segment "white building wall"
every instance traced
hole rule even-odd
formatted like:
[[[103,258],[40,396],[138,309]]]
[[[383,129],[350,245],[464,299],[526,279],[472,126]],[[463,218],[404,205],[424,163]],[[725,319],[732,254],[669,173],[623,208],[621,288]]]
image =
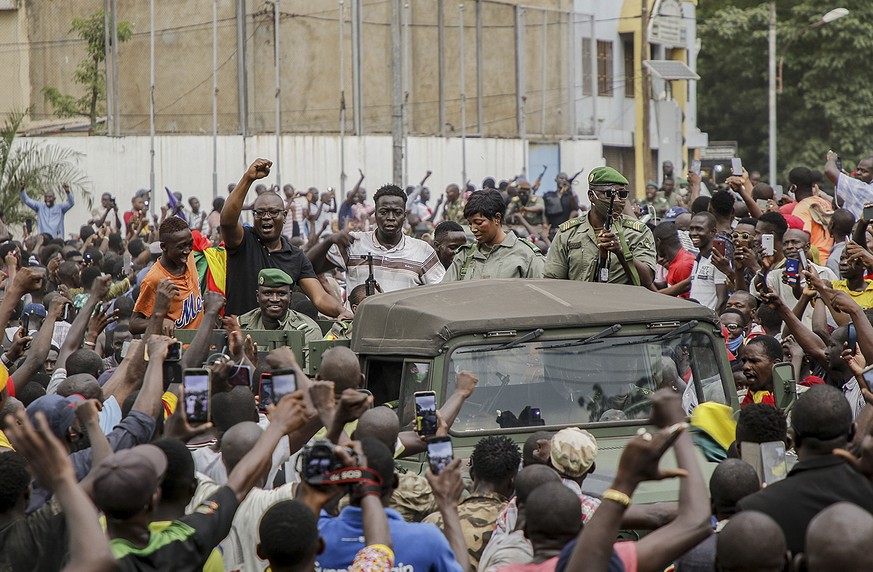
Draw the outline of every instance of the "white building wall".
[[[339,136],[282,136],[280,160],[275,157],[276,141],[273,136],[257,136],[244,140],[238,136],[217,137],[218,147],[218,196],[226,196],[228,183],[237,182],[249,163],[258,157],[269,158],[279,168],[282,184],[291,183],[299,190],[314,186],[322,190],[329,186],[339,189],[341,168]],[[121,213],[130,209],[130,200],[138,188],[149,188],[150,142],[148,137],[107,137],[65,136],[27,139],[36,142],[71,148],[82,154],[80,168],[91,181],[89,190],[97,207],[101,193],[110,192],[116,197]],[[160,204],[166,204],[165,187],[182,193],[186,199],[192,195],[200,198],[203,210],[210,211],[212,198],[212,138],[208,136],[158,136],[155,140],[155,185],[159,192],[153,196],[157,211]],[[461,182],[461,140],[457,138],[410,137],[407,143],[409,183],[418,183],[428,169],[434,172],[428,181],[434,204],[448,184]],[[517,139],[466,139],[467,176],[477,187],[487,175],[506,180],[521,172],[525,155],[522,141]],[[363,184],[371,198],[377,188],[391,181],[392,139],[388,136],[346,137],[345,152],[346,189],[351,189],[358,176],[357,168],[361,168],[366,176]],[[561,164],[586,168],[586,174],[592,167],[603,164],[601,143],[595,139],[560,142]],[[91,217],[81,197],[77,196],[77,205],[67,214],[65,226],[68,232],[74,232]],[[268,185],[277,183],[275,169],[273,175],[263,181]],[[577,191],[584,200],[585,182],[581,181]]]

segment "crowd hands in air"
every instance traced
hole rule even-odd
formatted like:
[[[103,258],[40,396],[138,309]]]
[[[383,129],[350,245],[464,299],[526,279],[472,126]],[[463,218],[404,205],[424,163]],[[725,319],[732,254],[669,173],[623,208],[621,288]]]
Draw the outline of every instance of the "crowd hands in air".
[[[149,191],[139,191],[122,217],[111,194],[104,194],[93,219],[72,239],[64,240],[63,218],[74,199],[47,192],[40,203],[27,196],[37,224],[17,240],[9,227],[0,228],[3,296],[0,317],[4,337],[0,383],[0,570],[501,570],[512,571],[579,570],[871,570],[873,554],[865,548],[873,529],[873,412],[867,364],[873,362],[873,287],[867,276],[873,261],[867,246],[868,202],[873,203],[873,158],[864,159],[852,175],[837,168],[837,155],[828,153],[824,177],[802,166],[789,172],[790,187],[780,196],[744,171],[710,189],[694,171],[680,182],[668,163],[640,201],[629,197],[627,179],[606,166],[588,173],[588,210],[573,190],[573,178],[558,173],[553,190],[537,195],[543,177],[449,186],[433,207],[425,179],[411,188],[383,185],[369,202],[361,179],[339,204],[334,191],[267,188],[271,162],[258,158],[207,215],[195,197],[174,196],[152,216]],[[419,475],[395,468],[395,460],[426,452],[428,442],[390,407],[374,402],[354,353],[342,346],[325,351],[318,374],[310,379],[287,346],[260,355],[248,330],[299,329],[312,341],[323,337],[315,318],[339,318],[327,339],[349,337],[355,309],[367,295],[457,280],[540,277],[633,285],[704,304],[718,314],[742,406],[727,458],[718,465],[707,487],[679,387],[654,393],[650,421],[624,448],[610,487],[600,497],[582,493],[584,478],[596,471],[597,441],[589,432],[575,428],[532,434],[521,448],[503,435],[479,439],[466,467],[450,458]],[[742,459],[742,448],[780,442],[797,461],[784,479],[763,489],[761,475]],[[437,412],[437,436],[446,435],[479,381],[471,372],[459,372],[452,393]],[[773,364],[792,362],[800,394],[788,418],[775,404]],[[679,478],[679,502],[638,506],[631,497],[645,481]],[[186,394],[178,372],[198,370],[209,376],[208,422],[196,391]],[[251,382],[269,374],[294,376],[295,390],[277,399]],[[228,347],[217,353],[210,349],[212,326],[226,330]],[[182,353],[174,337],[177,330],[197,330]],[[625,529],[651,531],[637,540],[617,540]],[[658,468],[668,449],[675,451],[675,469]],[[251,372],[247,385],[232,381],[243,366]]]

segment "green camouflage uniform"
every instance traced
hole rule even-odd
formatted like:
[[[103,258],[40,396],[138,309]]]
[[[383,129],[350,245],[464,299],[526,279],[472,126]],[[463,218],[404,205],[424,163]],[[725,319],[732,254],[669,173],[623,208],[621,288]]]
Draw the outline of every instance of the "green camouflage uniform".
[[[473,493],[459,504],[458,509],[462,530],[473,570],[477,571],[479,561],[486,546],[490,540],[499,514],[507,506],[507,499],[497,493],[492,492],[488,493]],[[442,530],[444,529],[444,523],[441,515],[437,512],[425,518],[424,522],[434,524]]]
[[[446,202],[444,212],[444,220],[450,221],[449,220],[462,224],[466,222],[464,215],[464,208],[466,203],[464,199],[460,198],[453,202]]]
[[[507,220],[510,220],[510,215],[521,212],[523,207],[532,207],[536,205],[541,201],[540,197],[534,196],[530,196],[526,204],[522,204],[520,197],[513,197],[507,209]],[[522,215],[529,224],[533,226],[536,226],[544,224],[544,209],[537,212],[523,212]]]
[[[504,241],[485,252],[477,243],[462,245],[456,252],[452,264],[447,270],[442,282],[494,278],[542,278],[545,259],[539,249],[532,243],[525,239],[519,239],[513,232],[507,232]]]
[[[596,232],[586,214],[561,224],[549,249],[545,264],[544,275],[547,278],[568,279],[594,282],[599,258],[599,251]],[[654,271],[656,260],[654,240],[651,230],[644,224],[632,218],[622,215],[614,218],[612,230],[623,243],[625,256],[632,258],[627,262],[632,269],[634,260],[641,261]],[[608,283],[629,283],[617,255],[610,251]]]
[[[388,507],[398,511],[407,522],[419,522],[426,516],[438,510],[438,507],[431,488],[425,477],[410,472],[396,471],[398,479],[398,487],[393,491]]]

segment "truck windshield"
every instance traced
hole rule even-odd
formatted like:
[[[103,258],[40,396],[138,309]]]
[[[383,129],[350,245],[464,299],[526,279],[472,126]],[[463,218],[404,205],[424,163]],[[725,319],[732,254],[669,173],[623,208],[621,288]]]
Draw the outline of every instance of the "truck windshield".
[[[484,431],[503,428],[544,425],[572,425],[644,419],[650,415],[650,394],[662,387],[673,387],[683,393],[683,403],[689,411],[701,401],[728,403],[711,337],[699,331],[659,340],[657,334],[638,336],[612,336],[581,347],[567,344],[567,340],[532,341],[508,350],[499,350],[500,344],[456,347],[450,358],[451,372],[470,370],[480,378],[476,390],[464,405],[452,432]],[[454,375],[448,375],[449,394],[454,389]]]

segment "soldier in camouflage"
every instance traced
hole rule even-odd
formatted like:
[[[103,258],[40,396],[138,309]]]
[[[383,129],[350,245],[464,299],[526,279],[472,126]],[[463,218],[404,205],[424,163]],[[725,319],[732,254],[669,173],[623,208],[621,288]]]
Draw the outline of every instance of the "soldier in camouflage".
[[[470,459],[470,474],[473,484],[471,494],[458,505],[458,511],[472,569],[476,571],[483,552],[491,537],[497,517],[505,506],[513,491],[513,482],[521,460],[518,448],[511,439],[501,436],[487,436],[480,440],[472,452]],[[437,512],[427,517],[424,522],[435,524],[442,530],[444,526],[442,516]]]
[[[460,190],[457,184],[452,183],[447,186],[445,192],[445,201],[443,209],[443,220],[452,221],[462,224],[464,223],[464,215],[465,201],[460,195]]]
[[[611,167],[599,167],[592,170],[589,176],[589,188],[588,195],[593,207],[586,214],[561,224],[549,250],[544,273],[546,278],[551,278],[639,285],[649,287],[653,282],[656,257],[653,235],[645,225],[630,217],[622,215],[628,195],[626,178]],[[605,272],[601,272],[600,263],[602,256],[606,257]],[[604,226],[608,218],[611,218],[611,228],[607,231]]]
[[[541,198],[532,194],[532,188],[530,182],[523,180],[518,183],[518,192],[517,196],[512,198],[509,205],[506,210],[506,219],[508,223],[524,228],[522,222],[516,217],[524,217],[528,224],[534,227],[540,226],[544,224],[544,204]]]
[[[504,231],[502,226],[504,211],[504,203],[499,191],[489,189],[475,192],[468,199],[464,214],[476,239],[476,243],[463,245],[457,251],[451,265],[446,272],[442,282],[491,278],[543,278],[544,258],[538,247],[525,239],[518,238],[514,233]]]

